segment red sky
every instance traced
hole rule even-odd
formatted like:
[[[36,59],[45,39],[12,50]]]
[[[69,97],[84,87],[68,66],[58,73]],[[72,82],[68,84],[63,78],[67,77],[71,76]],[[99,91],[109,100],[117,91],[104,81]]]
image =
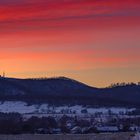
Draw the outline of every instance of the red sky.
[[[52,76],[67,76],[81,81],[94,86],[103,87],[115,82],[128,82],[133,81],[135,82],[140,81],[140,0],[1,0],[0,3],[0,71],[6,71],[7,76],[24,78],[29,77]]]

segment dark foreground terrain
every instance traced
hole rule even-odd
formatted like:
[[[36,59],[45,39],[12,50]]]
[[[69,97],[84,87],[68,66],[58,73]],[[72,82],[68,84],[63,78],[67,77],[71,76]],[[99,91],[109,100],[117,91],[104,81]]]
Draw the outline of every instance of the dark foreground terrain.
[[[133,140],[134,138],[134,133],[108,133],[106,134],[98,134],[82,135],[2,135],[0,136],[0,140]]]

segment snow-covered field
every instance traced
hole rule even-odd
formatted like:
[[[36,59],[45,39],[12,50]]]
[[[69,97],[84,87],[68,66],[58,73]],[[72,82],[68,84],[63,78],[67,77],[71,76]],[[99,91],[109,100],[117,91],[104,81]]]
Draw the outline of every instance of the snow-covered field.
[[[117,114],[122,113],[130,112],[136,109],[134,108],[129,109],[127,108],[113,108],[115,107],[107,108],[103,108],[105,107],[99,108],[94,108],[79,106],[80,105],[72,106],[58,106],[60,107],[52,106],[47,105],[49,104],[44,104],[38,105],[40,104],[29,105],[25,102],[17,101],[6,101],[4,102],[0,102],[0,112],[6,113],[15,112],[23,114],[42,114],[40,113],[45,114],[82,114],[82,110],[86,111],[89,114],[102,113],[106,114],[110,111]]]

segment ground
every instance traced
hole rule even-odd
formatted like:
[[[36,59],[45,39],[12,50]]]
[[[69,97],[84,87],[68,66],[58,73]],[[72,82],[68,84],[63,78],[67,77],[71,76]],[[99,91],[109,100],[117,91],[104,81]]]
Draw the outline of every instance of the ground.
[[[104,134],[96,134],[80,135],[2,135],[0,136],[0,140],[133,140],[133,139],[135,135],[134,133],[108,133]]]

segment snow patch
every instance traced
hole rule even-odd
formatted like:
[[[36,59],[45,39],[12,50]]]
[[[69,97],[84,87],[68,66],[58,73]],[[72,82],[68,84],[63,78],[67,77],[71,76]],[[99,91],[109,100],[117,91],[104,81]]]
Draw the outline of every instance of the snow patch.
[[[54,114],[76,114],[78,115],[82,114],[81,110],[86,110],[88,114],[92,114],[99,113],[107,114],[110,110],[113,113],[117,114],[122,113],[131,112],[136,109],[134,108],[129,109],[127,108],[118,108],[114,107],[108,108],[103,107],[101,108],[93,108],[89,107],[89,108],[78,105],[72,106],[58,106],[60,107],[55,106],[51,106],[47,104],[43,104],[39,105],[40,104],[29,105],[25,102],[19,101],[6,101],[4,102],[0,102],[0,112],[6,113],[15,112],[22,114]]]

